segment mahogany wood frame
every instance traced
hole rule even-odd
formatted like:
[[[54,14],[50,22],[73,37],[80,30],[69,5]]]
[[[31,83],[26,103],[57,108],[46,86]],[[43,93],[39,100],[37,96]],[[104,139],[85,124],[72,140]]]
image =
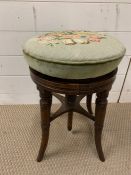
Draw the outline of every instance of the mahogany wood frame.
[[[72,127],[73,112],[77,112],[94,121],[95,131],[95,142],[98,155],[101,161],[105,161],[101,143],[101,138],[104,121],[105,115],[106,114],[107,100],[108,95],[116,76],[117,70],[117,69],[105,75],[95,78],[81,79],[83,80],[62,79],[48,76],[40,73],[30,68],[30,72],[32,80],[35,82],[40,93],[40,97],[41,121],[42,135],[41,144],[37,160],[39,162],[42,160],[48,143],[50,123],[55,119],[61,115],[67,112],[68,112],[68,116],[67,127],[69,131],[73,128]],[[62,103],[60,108],[53,114],[51,112],[52,99],[52,95],[59,99],[61,103]],[[91,103],[92,99],[92,94],[95,93],[97,97],[96,100],[95,114],[93,114]],[[86,100],[87,110],[86,110],[80,105],[80,101],[86,96]],[[64,94],[65,94],[65,97],[60,95],[59,93]]]

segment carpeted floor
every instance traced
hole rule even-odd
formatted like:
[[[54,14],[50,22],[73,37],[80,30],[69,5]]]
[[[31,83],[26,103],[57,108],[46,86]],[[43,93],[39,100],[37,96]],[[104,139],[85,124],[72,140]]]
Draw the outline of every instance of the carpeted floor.
[[[67,115],[62,116],[54,121],[51,125],[50,135],[49,142],[46,152],[45,159],[41,163],[37,163],[36,159],[39,147],[41,136],[41,132],[39,110],[39,106],[37,105],[0,106],[0,175],[131,175],[131,104],[109,104],[108,107],[103,132],[103,136],[102,140],[106,161],[103,163],[99,160],[96,151],[94,141],[93,122],[80,115],[76,113],[74,114],[73,129],[71,132],[67,131],[66,125],[67,123]],[[55,105],[53,111],[56,107]]]

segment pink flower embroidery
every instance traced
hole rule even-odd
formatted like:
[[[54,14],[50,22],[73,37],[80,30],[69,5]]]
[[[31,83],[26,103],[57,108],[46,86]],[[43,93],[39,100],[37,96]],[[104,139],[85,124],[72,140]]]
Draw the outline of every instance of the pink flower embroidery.
[[[42,35],[38,37],[38,41],[42,42],[48,45],[54,46],[54,44],[58,44],[62,43],[67,45],[82,44],[89,44],[91,42],[100,42],[102,38],[106,37],[105,36],[100,34],[88,32],[84,32],[80,31],[81,32],[56,32],[48,33],[44,35]]]
[[[89,41],[96,42],[100,42],[101,38],[101,37],[96,35],[92,35],[89,37]]]

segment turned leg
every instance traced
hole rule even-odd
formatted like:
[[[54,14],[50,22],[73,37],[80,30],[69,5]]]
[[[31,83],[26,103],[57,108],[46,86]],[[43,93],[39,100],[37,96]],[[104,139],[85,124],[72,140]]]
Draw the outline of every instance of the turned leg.
[[[68,106],[70,106],[70,111],[68,112],[68,116],[67,127],[70,132],[72,129],[73,113],[73,108],[75,104],[76,96],[77,95],[66,95],[66,97],[65,101]]]
[[[95,112],[95,141],[96,147],[99,157],[101,161],[105,161],[105,160],[102,148],[101,141],[102,130],[103,128],[104,120],[106,112],[107,102],[108,93],[109,93],[108,91],[105,91],[97,93],[96,105]]]
[[[68,130],[71,131],[72,129],[72,124],[73,116],[73,112],[71,111],[69,112],[68,113]]]
[[[38,162],[40,162],[43,158],[48,142],[49,135],[50,119],[50,113],[52,100],[52,96],[51,93],[45,90],[41,90],[43,91],[40,90],[40,97],[41,97],[40,102],[41,117],[41,121],[42,135],[41,144],[39,152],[37,159]]]
[[[92,114],[93,114],[92,107],[92,94],[88,94],[86,97],[86,105],[89,113]]]

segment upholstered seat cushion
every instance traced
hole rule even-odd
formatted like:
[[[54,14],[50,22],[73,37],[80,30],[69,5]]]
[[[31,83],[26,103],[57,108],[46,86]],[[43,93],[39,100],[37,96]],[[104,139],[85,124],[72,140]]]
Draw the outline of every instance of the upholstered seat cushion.
[[[29,66],[38,71],[44,74],[55,77],[70,79],[78,79],[91,78],[103,75],[110,72],[117,67],[125,53],[125,47],[118,40],[113,37],[103,34],[95,32],[79,31],[66,31],[64,32],[52,32],[37,36],[30,39],[25,43],[23,51],[26,59],[27,59]]]

